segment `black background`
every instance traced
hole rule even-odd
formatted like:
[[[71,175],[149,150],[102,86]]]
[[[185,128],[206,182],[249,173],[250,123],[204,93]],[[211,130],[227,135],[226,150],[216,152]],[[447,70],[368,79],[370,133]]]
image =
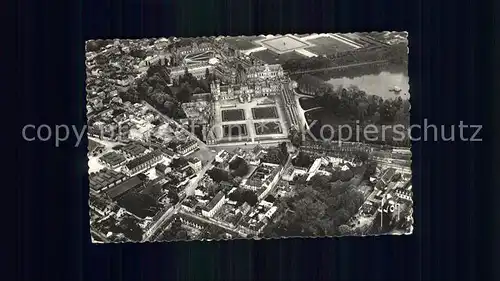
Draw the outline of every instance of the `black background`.
[[[15,197],[3,194],[8,211],[3,217],[13,220],[3,231],[12,237],[4,239],[3,253],[8,255],[3,267],[8,270],[2,279],[31,280],[158,280],[168,278],[179,280],[313,280],[330,279],[353,280],[467,280],[491,278],[495,263],[493,238],[497,235],[492,228],[496,197],[491,194],[493,165],[490,149],[492,132],[490,110],[494,107],[489,99],[497,76],[493,68],[493,3],[466,1],[361,1],[357,0],[327,1],[264,0],[252,1],[179,0],[175,1],[91,0],[56,1],[18,0],[13,2],[16,38],[1,45],[14,48],[13,63],[2,62],[16,78],[7,82],[15,87],[4,96],[16,97],[15,104],[7,103],[8,123],[15,118],[21,125],[15,130],[17,152],[10,172],[4,176],[13,183],[2,183],[2,190],[15,192]],[[416,225],[414,235],[332,239],[293,239],[248,241],[91,245],[88,223],[88,187],[86,157],[86,140],[76,149],[74,137],[57,148],[50,142],[24,142],[20,133],[23,124],[64,124],[81,126],[85,124],[84,61],[84,41],[89,39],[219,35],[370,31],[407,30],[410,35],[410,86],[412,109],[411,123],[422,123],[423,117],[436,124],[457,124],[461,119],[467,124],[483,124],[482,143],[414,143],[413,150]],[[7,153],[14,151],[5,147]]]

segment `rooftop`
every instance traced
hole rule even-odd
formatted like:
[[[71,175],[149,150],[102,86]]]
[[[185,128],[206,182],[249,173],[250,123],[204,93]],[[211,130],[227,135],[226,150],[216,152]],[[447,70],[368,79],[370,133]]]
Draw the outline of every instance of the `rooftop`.
[[[123,162],[126,161],[126,158],[122,155],[116,152],[112,151],[100,157],[100,161],[101,160],[108,164],[112,166],[114,166]]]
[[[133,143],[122,147],[122,149],[121,150],[125,152],[134,156],[139,155],[145,152],[146,150],[146,148],[139,144]]]
[[[98,172],[90,175],[89,178],[89,184],[90,188],[96,191],[98,191],[107,186],[117,181],[126,177],[127,176],[123,174],[109,169],[103,169]]]
[[[106,194],[112,199],[114,199],[124,194],[130,190],[135,188],[142,184],[143,183],[141,179],[136,176],[133,177],[116,186],[109,190]]]
[[[219,201],[224,197],[224,193],[222,192],[218,192],[213,199],[205,206],[205,210],[212,210]]]
[[[156,157],[161,156],[161,151],[157,150],[154,151],[147,154],[134,159],[127,163],[126,166],[129,170],[131,170],[141,165],[142,164],[147,162],[151,160]]]

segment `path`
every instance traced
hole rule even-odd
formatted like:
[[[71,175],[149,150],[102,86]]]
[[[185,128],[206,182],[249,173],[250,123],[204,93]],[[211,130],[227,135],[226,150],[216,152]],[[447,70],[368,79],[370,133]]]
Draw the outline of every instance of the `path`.
[[[315,110],[319,109],[323,109],[323,107],[319,106],[317,107],[312,108],[305,110],[304,109],[304,113],[305,113]]]

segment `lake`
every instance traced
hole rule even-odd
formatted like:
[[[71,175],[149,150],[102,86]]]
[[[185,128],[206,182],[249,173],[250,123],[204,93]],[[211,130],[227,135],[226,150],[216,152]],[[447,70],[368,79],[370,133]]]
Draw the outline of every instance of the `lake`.
[[[367,75],[351,78],[345,77],[339,78],[335,78],[325,81],[336,88],[341,86],[346,87],[353,85],[364,91],[368,94],[376,95],[386,99],[394,98],[400,96],[404,99],[409,99],[410,95],[409,90],[409,78],[403,73],[393,73],[384,71],[377,74]],[[403,90],[397,94],[389,90],[395,86],[396,86]]]

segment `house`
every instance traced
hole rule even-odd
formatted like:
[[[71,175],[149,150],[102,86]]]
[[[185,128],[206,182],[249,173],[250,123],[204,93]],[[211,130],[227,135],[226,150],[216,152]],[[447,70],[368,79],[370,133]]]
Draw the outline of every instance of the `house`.
[[[218,192],[215,196],[203,209],[202,211],[202,215],[208,217],[213,217],[213,216],[220,208],[225,202],[225,196],[223,192]]]
[[[195,157],[192,158],[188,160],[188,161],[191,167],[197,172],[198,172],[202,169],[202,165],[201,160]]]

